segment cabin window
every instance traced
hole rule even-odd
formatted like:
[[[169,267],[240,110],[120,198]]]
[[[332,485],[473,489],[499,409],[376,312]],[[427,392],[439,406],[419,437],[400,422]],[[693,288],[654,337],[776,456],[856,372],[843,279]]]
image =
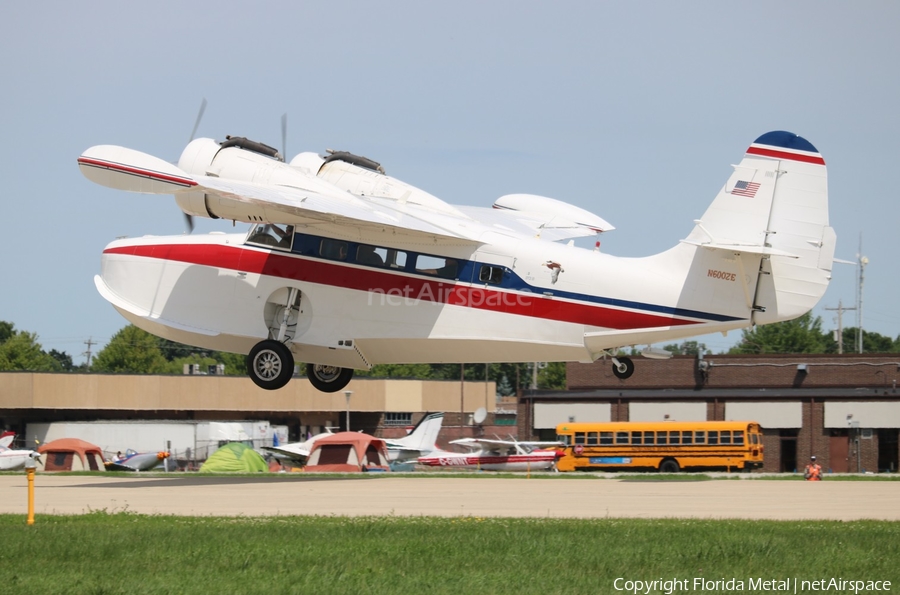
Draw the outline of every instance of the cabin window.
[[[405,267],[407,256],[406,252],[397,250],[362,244],[357,249],[356,258],[356,262],[360,264],[401,269]]]
[[[289,226],[269,224],[259,224],[251,228],[247,238],[246,243],[254,244],[286,250],[290,250],[293,233],[293,226]]]
[[[497,284],[502,283],[503,277],[503,268],[489,265],[482,265],[479,274],[479,281],[484,283]]]
[[[348,251],[348,243],[343,241],[325,238],[321,240],[319,253],[322,257],[333,260],[339,260],[343,261],[347,259]]]
[[[425,274],[436,275],[443,278],[454,279],[457,277],[458,269],[458,264],[455,259],[426,255],[419,255],[416,260],[415,268],[416,272]]]
[[[600,445],[613,445],[613,432],[600,432]]]

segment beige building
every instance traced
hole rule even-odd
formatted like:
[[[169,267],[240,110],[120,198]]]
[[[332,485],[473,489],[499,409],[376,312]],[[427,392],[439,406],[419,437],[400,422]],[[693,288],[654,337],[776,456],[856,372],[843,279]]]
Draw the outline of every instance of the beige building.
[[[444,425],[439,440],[439,446],[454,438],[494,433],[496,394],[495,383],[354,378],[344,391],[329,394],[318,392],[303,378],[297,378],[278,391],[267,391],[259,388],[246,377],[206,375],[166,376],[8,372],[0,374],[0,427],[24,434],[26,424],[60,421],[124,420],[268,420],[271,424],[288,426],[290,440],[301,440],[328,427],[346,430],[348,410],[350,429],[385,437],[400,437],[427,412],[445,412]],[[483,424],[474,424],[473,415],[481,407],[488,412]],[[508,432],[510,427],[505,423],[501,431]]]

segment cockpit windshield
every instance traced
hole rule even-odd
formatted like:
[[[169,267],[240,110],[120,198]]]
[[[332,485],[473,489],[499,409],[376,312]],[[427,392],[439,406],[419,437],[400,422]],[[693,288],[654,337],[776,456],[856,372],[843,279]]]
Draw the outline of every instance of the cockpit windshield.
[[[290,250],[293,233],[293,226],[287,225],[265,224],[257,224],[251,228],[246,239],[246,243],[272,247],[285,250]]]

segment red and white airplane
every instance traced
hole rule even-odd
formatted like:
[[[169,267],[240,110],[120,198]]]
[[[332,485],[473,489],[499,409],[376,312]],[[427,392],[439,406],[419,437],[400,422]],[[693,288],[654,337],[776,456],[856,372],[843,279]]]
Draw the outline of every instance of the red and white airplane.
[[[556,448],[563,445],[555,442],[526,442],[476,438],[461,438],[449,443],[464,446],[469,452],[459,452],[438,450],[417,459],[418,464],[426,466],[477,469],[493,471],[531,471],[552,469],[557,461],[564,453]]]
[[[658,255],[627,259],[575,246],[569,239],[614,229],[599,216],[552,198],[521,194],[502,196],[489,208],[450,205],[420,189],[386,175],[378,163],[345,152],[301,153],[287,164],[273,148],[242,138],[192,140],[176,166],[148,154],[116,146],[93,146],[77,159],[84,176],[101,185],[134,192],[173,195],[185,214],[252,223],[249,233],[145,237],[113,241],[105,248],[95,285],[103,297],[136,326],[168,339],[205,348],[248,354],[248,371],[257,386],[280,389],[291,379],[295,359],[306,362],[309,379],[317,389],[331,393],[345,387],[355,370],[383,363],[590,361],[610,354],[616,376],[628,379],[635,367],[629,358],[615,357],[616,349],[782,321],[804,314],[818,302],[829,283],[836,237],[828,222],[826,165],[810,142],[790,132],[769,132],[753,142],[707,210],[684,239]],[[648,347],[645,356],[660,352]]]

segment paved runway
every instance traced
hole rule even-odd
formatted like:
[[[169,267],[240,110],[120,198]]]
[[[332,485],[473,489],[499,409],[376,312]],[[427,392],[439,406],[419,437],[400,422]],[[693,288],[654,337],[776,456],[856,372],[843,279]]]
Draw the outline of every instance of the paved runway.
[[[35,514],[80,514],[100,510],[149,514],[222,516],[317,515],[369,516],[374,515],[588,518],[621,517],[646,518],[732,518],[767,519],[900,520],[900,481],[830,481],[816,482],[764,480],[642,481],[586,477],[512,478],[481,476],[471,478],[382,476],[358,478],[327,478],[298,475],[262,475],[258,477],[227,477],[178,474],[171,476],[81,476],[42,474],[35,479]],[[24,473],[0,476],[0,513],[27,514],[27,481]]]

